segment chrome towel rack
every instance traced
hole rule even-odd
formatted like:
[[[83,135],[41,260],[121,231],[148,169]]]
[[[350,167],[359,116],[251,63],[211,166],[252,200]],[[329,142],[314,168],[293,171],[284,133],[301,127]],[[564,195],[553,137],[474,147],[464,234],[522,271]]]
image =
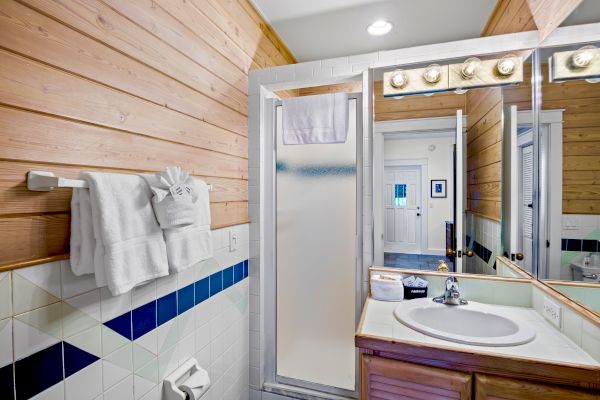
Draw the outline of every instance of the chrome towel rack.
[[[27,184],[28,190],[45,192],[53,190],[55,188],[88,188],[88,184],[85,180],[71,179],[55,176],[54,173],[46,171],[29,171],[27,174]],[[213,191],[213,186],[208,183],[209,190]]]

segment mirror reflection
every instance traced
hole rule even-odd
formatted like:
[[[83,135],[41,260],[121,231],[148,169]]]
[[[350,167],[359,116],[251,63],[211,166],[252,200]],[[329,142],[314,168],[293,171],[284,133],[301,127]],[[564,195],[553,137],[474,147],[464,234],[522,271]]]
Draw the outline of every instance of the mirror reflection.
[[[393,70],[377,71],[374,88],[375,100],[373,139],[373,172],[374,264],[388,267],[458,272],[494,275],[499,274],[496,258],[505,254],[523,269],[531,272],[532,222],[532,153],[531,58],[528,51],[521,54],[499,54],[400,67]],[[444,90],[425,83],[432,70],[441,71],[440,86],[447,85]],[[519,83],[509,83],[513,78]]]
[[[597,43],[584,43],[571,46],[540,49],[542,75],[541,80],[542,96],[540,122],[540,165],[548,171],[547,175],[541,175],[541,190],[547,197],[547,218],[539,220],[547,230],[548,247],[540,266],[539,278],[546,280],[548,284],[596,312],[600,312],[600,123],[600,53]]]

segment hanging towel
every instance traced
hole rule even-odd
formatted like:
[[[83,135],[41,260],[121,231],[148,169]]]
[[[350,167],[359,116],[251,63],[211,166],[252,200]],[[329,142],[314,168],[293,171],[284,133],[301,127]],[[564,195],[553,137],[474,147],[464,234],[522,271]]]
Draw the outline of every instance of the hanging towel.
[[[89,250],[93,246],[93,269],[98,287],[106,285],[113,295],[119,295],[146,281],[169,274],[166,245],[161,228],[156,220],[151,202],[151,191],[144,179],[137,175],[83,172],[79,178],[87,181],[89,188],[89,202],[83,189],[76,189],[72,203],[75,207],[72,211],[73,218],[72,225],[71,244],[75,250],[76,257],[72,263],[73,273],[90,273]],[[91,215],[90,220],[85,216]]]
[[[204,181],[192,179],[191,184],[192,188],[195,219],[193,224],[164,230],[167,248],[169,267],[172,272],[179,272],[188,268],[205,259],[212,257],[212,242],[210,226],[211,224],[211,216],[208,185]]]
[[[347,136],[348,104],[348,95],[344,93],[297,97],[283,100],[283,144],[288,145],[326,143],[345,143]]]
[[[212,243],[210,227],[211,221],[209,187],[204,181],[191,178],[177,167],[168,167],[166,171],[152,175],[148,174],[142,175],[154,193],[152,202],[157,218],[161,223],[164,233],[167,249],[169,268],[171,272],[180,272],[212,256]],[[172,224],[173,221],[183,221],[187,223]],[[166,210],[171,207],[171,211]],[[177,200],[178,197],[184,197]]]

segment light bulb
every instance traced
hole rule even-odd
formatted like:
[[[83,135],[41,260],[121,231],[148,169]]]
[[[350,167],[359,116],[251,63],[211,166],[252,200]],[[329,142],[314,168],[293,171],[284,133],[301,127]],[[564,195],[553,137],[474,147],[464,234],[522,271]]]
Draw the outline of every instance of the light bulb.
[[[594,52],[593,50],[597,47],[589,45],[590,46],[585,46],[574,52],[570,59],[572,67],[578,69],[582,69],[586,68],[591,64],[594,57]]]
[[[401,70],[397,70],[391,75],[390,82],[391,86],[398,89],[405,87],[408,83],[408,76],[407,76],[405,71]]]
[[[503,57],[497,62],[496,69],[499,74],[503,76],[509,76],[513,74],[517,65],[516,58],[514,55],[510,54]]]
[[[425,70],[423,74],[423,78],[427,83],[432,84],[438,83],[441,80],[442,74],[440,66],[437,64],[430,64]]]
[[[471,79],[475,76],[477,71],[479,68],[481,61],[476,57],[471,57],[464,61],[461,67],[461,74],[464,80],[465,79]]]
[[[392,28],[392,24],[390,22],[383,20],[377,20],[371,24],[367,27],[367,31],[370,35],[375,36],[381,36],[386,34],[390,32]]]

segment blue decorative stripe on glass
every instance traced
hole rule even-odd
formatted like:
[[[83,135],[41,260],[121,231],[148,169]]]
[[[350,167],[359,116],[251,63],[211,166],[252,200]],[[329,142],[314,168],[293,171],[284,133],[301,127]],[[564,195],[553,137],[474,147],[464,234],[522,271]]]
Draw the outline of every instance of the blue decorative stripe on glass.
[[[64,360],[65,378],[67,378],[75,373],[88,366],[99,359],[98,357],[74,346],[66,342],[63,342],[64,350]]]
[[[133,338],[134,340],[142,336],[156,328],[156,301],[153,301],[137,308],[132,311],[132,316]]]
[[[47,348],[15,362],[15,376],[16,400],[23,400],[28,399],[38,394],[59,382],[63,380],[63,350],[62,341]]]
[[[157,326],[161,325],[176,317],[177,315],[177,297],[176,292],[172,292],[162,297],[157,300]]]
[[[193,283],[183,288],[178,290],[178,314],[181,314],[190,309],[194,306],[194,283]]]
[[[104,325],[110,328],[122,336],[130,340],[132,339],[132,323],[131,312],[129,311],[111,320],[104,323]]]
[[[249,261],[247,260],[244,261],[243,272],[243,277],[246,278],[247,278],[249,274],[248,272],[249,268]]]
[[[210,276],[210,296],[212,296],[218,293],[222,290],[222,275],[223,275],[222,271],[218,271],[220,272],[215,273]]]
[[[205,278],[200,280],[195,283],[195,303],[196,305],[206,300],[210,297],[210,292],[209,283],[210,279],[211,278],[207,277]]]
[[[281,173],[286,172],[298,175],[316,177],[334,175],[356,175],[356,166],[352,164],[344,165],[328,165],[306,166],[290,166],[284,162],[278,161],[276,164],[276,172]]]

